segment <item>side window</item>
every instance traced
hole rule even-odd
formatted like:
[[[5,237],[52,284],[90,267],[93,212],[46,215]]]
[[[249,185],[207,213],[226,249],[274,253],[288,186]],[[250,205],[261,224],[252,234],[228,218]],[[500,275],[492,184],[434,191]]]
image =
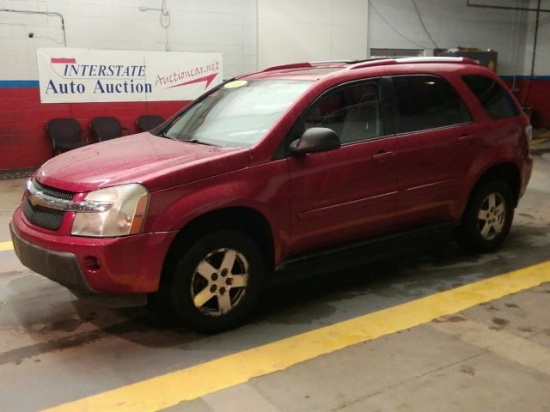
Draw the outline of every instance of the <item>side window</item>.
[[[317,101],[306,114],[305,121],[306,129],[312,127],[327,127],[335,131],[343,144],[376,138],[383,135],[383,127],[380,112],[378,85],[374,82],[365,83],[346,86],[330,92]]]
[[[519,112],[517,107],[508,93],[493,79],[487,77],[476,75],[467,75],[462,77],[463,80],[470,89],[476,96],[489,115],[493,119],[500,119],[519,116]]]
[[[398,76],[392,78],[398,118],[397,123],[397,132],[402,133],[449,126],[470,122],[471,118],[460,96],[447,81],[439,77],[424,75]]]

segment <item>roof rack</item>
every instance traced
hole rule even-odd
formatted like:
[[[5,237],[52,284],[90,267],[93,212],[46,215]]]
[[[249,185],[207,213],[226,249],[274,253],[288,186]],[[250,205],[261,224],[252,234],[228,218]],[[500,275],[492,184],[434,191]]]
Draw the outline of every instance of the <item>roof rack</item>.
[[[266,68],[259,72],[266,72],[282,70],[303,69],[308,69],[319,66],[341,66],[345,64],[354,64],[365,60],[329,60],[325,61],[305,62],[279,65]]]
[[[310,62],[311,65],[321,65],[340,64],[349,64],[359,62],[365,60],[327,60],[325,61],[318,61]]]
[[[440,57],[417,57],[395,58],[387,58],[366,60],[350,67],[350,69],[355,69],[375,66],[388,65],[400,64],[421,63],[458,63],[478,65],[475,61],[469,58],[463,57],[452,57],[442,56]]]
[[[417,57],[395,58],[372,58],[360,60],[335,60],[308,62],[295,63],[279,65],[266,68],[260,71],[262,73],[266,72],[284,70],[307,69],[323,66],[328,67],[348,67],[350,70],[355,69],[378,66],[387,65],[419,63],[451,63],[476,64],[476,62],[468,58],[462,57],[454,57],[442,56],[440,57]]]
[[[281,70],[288,69],[302,69],[311,68],[312,66],[311,64],[307,62],[302,62],[304,63],[298,63],[286,64],[274,66],[269,67],[262,70],[259,72],[265,72]]]
[[[459,63],[474,64],[478,64],[473,60],[466,57],[460,57],[438,56],[432,57],[414,57],[400,58],[396,59],[397,63]]]

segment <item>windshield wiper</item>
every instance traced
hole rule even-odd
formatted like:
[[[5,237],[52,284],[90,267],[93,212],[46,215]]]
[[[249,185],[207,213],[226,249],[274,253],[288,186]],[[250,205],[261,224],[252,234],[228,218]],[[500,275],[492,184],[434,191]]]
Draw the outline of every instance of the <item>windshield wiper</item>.
[[[187,136],[182,136],[174,137],[170,136],[166,133],[162,133],[157,136],[168,138],[169,139],[178,141],[183,142],[192,143],[210,146],[219,147],[221,146],[214,144],[205,142],[200,140],[196,138],[190,138]]]
[[[193,143],[210,146],[214,146],[218,147],[219,146],[211,143],[209,143],[205,142],[195,138],[196,139],[184,140],[182,141]]]
[[[156,136],[166,138],[168,138],[172,140],[177,140],[176,138],[169,136],[168,136],[166,132],[161,132],[163,133],[156,134]]]

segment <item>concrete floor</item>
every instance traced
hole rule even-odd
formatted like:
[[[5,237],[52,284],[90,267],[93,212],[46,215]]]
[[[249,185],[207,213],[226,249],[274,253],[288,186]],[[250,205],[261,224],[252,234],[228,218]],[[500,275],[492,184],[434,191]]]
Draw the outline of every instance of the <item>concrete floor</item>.
[[[550,141],[535,145],[535,167],[531,184],[518,209],[511,234],[503,248],[496,253],[471,257],[451,243],[412,257],[405,257],[357,269],[355,273],[336,273],[279,286],[269,291],[257,316],[251,323],[239,329],[215,336],[198,335],[153,317],[143,309],[111,310],[92,303],[76,300],[68,291],[21,266],[9,246],[0,252],[0,411],[37,411],[63,404],[161,375],[188,368],[362,316],[413,302],[421,298],[550,260]],[[451,312],[430,322],[344,348],[173,406],[158,407],[154,410],[195,412],[380,411],[550,411],[550,283],[541,285],[455,313]],[[7,226],[12,212],[21,197],[24,179],[0,180],[0,244],[9,240]],[[95,410],[119,410],[114,407]]]

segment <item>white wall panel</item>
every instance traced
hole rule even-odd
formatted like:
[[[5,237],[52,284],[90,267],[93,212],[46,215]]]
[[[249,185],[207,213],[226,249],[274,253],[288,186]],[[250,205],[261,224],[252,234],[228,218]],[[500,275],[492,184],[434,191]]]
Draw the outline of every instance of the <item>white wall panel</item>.
[[[109,49],[196,51],[218,51],[224,53],[224,61],[229,62],[224,71],[224,76],[232,76],[251,69],[250,60],[256,60],[257,48],[257,18],[256,0],[166,0],[165,4],[170,16],[170,25],[166,28],[161,25],[161,14],[162,0],[21,0],[17,1],[0,0],[0,9],[41,12],[60,13],[64,18],[67,47]],[[24,65],[14,59],[0,65],[0,80],[37,80],[35,49],[39,47],[63,47],[63,33],[60,17],[0,11],[0,26],[1,38],[9,40],[8,44],[17,44],[18,49],[27,51],[32,60]],[[32,32],[36,35],[29,40],[28,32]]]
[[[454,0],[415,0],[418,10],[414,6],[414,2],[407,0],[369,0],[370,5],[369,24],[369,48],[437,48],[475,47],[483,50],[490,49],[498,51],[498,69],[500,74],[516,74],[521,69],[517,63],[526,42],[525,34],[528,26],[526,19],[528,12],[471,7],[467,7],[466,1]],[[508,0],[505,7],[526,6],[529,2],[518,0]],[[483,0],[474,2],[478,4],[490,4],[490,2]]]
[[[340,25],[348,27],[357,27],[364,28],[367,20],[368,8],[369,0],[348,0],[344,1],[332,1],[332,23],[336,25]]]
[[[331,36],[332,46],[330,56],[330,60],[347,60],[364,59],[366,56],[366,43],[367,39],[365,30],[360,27],[348,27],[339,25],[341,26],[333,26]]]
[[[276,1],[264,0],[258,0],[258,13],[260,21],[285,22],[295,22],[305,24],[309,23],[326,25],[331,23],[332,19],[332,0],[280,0]],[[340,0],[341,3],[345,3],[348,0]]]
[[[290,22],[278,21],[262,21],[259,33],[259,64],[260,68],[284,63],[317,60],[324,60],[331,59],[331,27],[325,25],[310,23],[304,26],[304,23],[289,21]]]
[[[225,77],[271,65],[296,61],[365,58],[369,48],[401,48],[466,47],[491,48],[499,52],[499,72],[503,74],[530,74],[536,13],[466,7],[466,0],[343,0],[165,0],[170,16],[170,27],[163,28],[160,21],[163,0],[0,0],[0,9],[60,13],[64,16],[67,47],[105,48],[141,50],[218,51],[223,53],[226,66]],[[0,80],[31,80],[37,78],[35,51],[36,47],[63,47],[64,38],[60,17],[0,11],[0,45],[4,58],[0,66]],[[535,74],[548,75],[550,60],[550,13],[541,13]],[[537,0],[474,0],[479,4],[536,7]],[[550,9],[550,0],[542,0],[542,7]],[[28,33],[35,33],[33,38],[28,38]]]
[[[364,0],[284,0],[278,1],[258,0],[258,64],[260,68],[283,63],[302,61],[315,61],[366,57],[367,49],[368,1]]]

